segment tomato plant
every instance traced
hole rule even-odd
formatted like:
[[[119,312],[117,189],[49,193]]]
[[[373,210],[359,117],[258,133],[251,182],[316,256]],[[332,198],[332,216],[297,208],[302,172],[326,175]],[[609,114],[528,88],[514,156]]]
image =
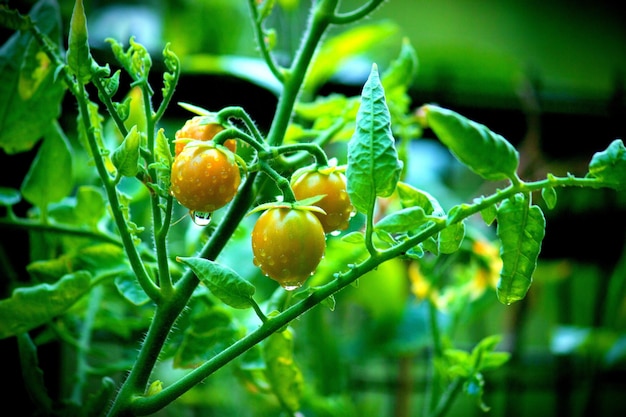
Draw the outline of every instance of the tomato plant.
[[[134,416],[194,410],[236,415],[371,415],[371,402],[351,393],[360,376],[379,378],[381,364],[398,363],[396,416],[408,417],[411,392],[418,390],[424,415],[441,417],[458,404],[465,414],[469,403],[478,410],[489,410],[492,370],[504,370],[518,358],[509,326],[528,298],[542,296],[534,287],[564,276],[569,269],[557,266],[546,273],[539,261],[552,211],[568,193],[603,190],[620,193],[626,188],[626,148],[619,138],[592,154],[582,173],[535,172],[530,175],[523,164],[527,155],[501,134],[447,106],[412,102],[410,87],[417,75],[417,51],[404,39],[392,59],[370,62],[359,93],[322,94],[322,86],[345,64],[389,35],[389,27],[367,22],[383,0],[362,0],[353,10],[337,0],[313,1],[298,49],[286,60],[275,49],[278,35],[292,40],[294,32],[269,27],[285,2],[251,0],[219,4],[246,5],[260,58],[204,57],[183,63],[170,44],[165,44],[155,66],[155,54],[131,35],[127,43],[107,37],[104,57],[93,52],[83,0],[75,0],[68,28],[61,28],[60,7],[52,0],[39,0],[28,14],[1,6],[0,23],[13,33],[0,51],[1,85],[0,147],[9,155],[33,151],[17,184],[0,188],[0,228],[4,236],[25,238],[27,246],[18,262],[0,246],[0,260],[7,287],[0,302],[0,340],[12,342],[22,384],[30,401],[22,414],[72,416]],[[268,126],[260,126],[247,108],[235,104],[209,110],[183,96],[181,106],[195,114],[180,127],[171,105],[185,70],[199,64],[222,74],[240,76],[271,92],[276,100]],[[603,340],[609,351],[593,354],[585,364],[615,365],[623,357],[623,265],[618,265],[603,294],[602,334],[561,329],[568,341],[573,333]],[[438,170],[420,171],[428,162],[416,147],[434,144],[475,187],[458,185],[456,194],[443,186],[454,181],[422,182]],[[213,220],[195,223],[180,215],[182,208]],[[51,363],[40,360],[52,343],[58,355]],[[503,323],[483,320],[486,316],[507,318]],[[386,414],[388,406],[380,406],[375,414]]]
[[[305,208],[276,206],[269,208],[260,215],[253,228],[251,237],[254,262],[266,275],[280,283],[283,288],[291,290],[301,287],[305,280],[312,275],[322,258],[325,250],[325,240],[324,231],[320,222],[313,214],[313,212]]]

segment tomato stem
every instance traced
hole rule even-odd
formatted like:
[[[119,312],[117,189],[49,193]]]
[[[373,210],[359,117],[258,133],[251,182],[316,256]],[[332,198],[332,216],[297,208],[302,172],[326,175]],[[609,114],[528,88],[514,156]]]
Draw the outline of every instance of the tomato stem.
[[[262,135],[256,126],[254,122],[248,114],[242,107],[236,106],[230,106],[224,108],[217,113],[217,119],[219,123],[225,125],[229,118],[235,118],[241,120],[244,124],[254,139],[259,143],[263,143],[264,139]]]
[[[266,33],[263,27],[263,23],[266,16],[260,16],[255,0],[249,0],[248,3],[250,8],[256,39],[262,56],[273,75],[282,83],[285,79],[284,68],[280,67],[274,59],[268,46],[268,44],[265,39]]]
[[[272,153],[277,155],[302,151],[304,151],[312,155],[315,159],[318,166],[328,166],[329,162],[327,156],[321,147],[316,143],[308,142],[310,143],[303,143],[283,145],[276,147],[272,148]]]
[[[281,175],[265,161],[261,160],[259,164],[260,169],[268,175],[276,184],[280,190],[283,196],[283,201],[286,203],[296,203],[296,198],[291,188],[290,183],[286,178]]]

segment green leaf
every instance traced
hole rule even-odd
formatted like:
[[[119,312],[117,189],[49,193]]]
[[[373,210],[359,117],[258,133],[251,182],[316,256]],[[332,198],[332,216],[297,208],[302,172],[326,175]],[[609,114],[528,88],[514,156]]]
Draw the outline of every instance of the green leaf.
[[[544,201],[549,209],[553,209],[556,206],[557,202],[557,195],[556,190],[552,187],[546,187],[541,190],[541,194]]]
[[[464,350],[449,348],[444,350],[443,355],[443,365],[442,369],[448,378],[467,378],[472,374],[471,359],[470,354]]]
[[[365,242],[365,238],[363,233],[359,231],[354,231],[346,234],[341,237],[341,241],[348,243],[354,244],[358,244],[359,245],[364,243]]]
[[[24,381],[24,385],[33,403],[38,409],[38,413],[33,414],[48,415],[52,415],[52,400],[48,394],[45,384],[43,372],[39,365],[37,353],[37,348],[28,333],[24,332],[16,335],[18,344],[21,372]]]
[[[169,42],[163,49],[163,61],[168,71],[163,73],[163,81],[162,96],[166,97],[170,95],[174,92],[176,85],[178,74],[180,70],[180,61],[178,57],[170,48]]]
[[[106,202],[101,190],[95,186],[83,185],[78,188],[76,194],[76,206],[73,214],[77,225],[81,225],[86,226],[94,230],[98,229],[98,225],[106,213]]]
[[[510,360],[511,354],[507,352],[486,352],[483,356],[481,363],[480,370],[483,371],[487,370],[491,370],[499,368]]]
[[[263,352],[266,365],[266,376],[280,402],[292,413],[297,412],[300,408],[300,403],[304,388],[304,384],[302,372],[294,361],[293,348],[294,348],[293,333],[288,327],[285,331],[273,333],[265,342],[263,348]]]
[[[234,324],[231,314],[223,308],[215,307],[206,310],[205,308],[200,312],[192,315],[190,324],[185,331],[181,344],[177,350],[174,359],[174,367],[179,368],[194,368],[209,359],[217,353],[225,349],[241,336],[237,328]]]
[[[438,201],[430,194],[422,190],[420,190],[404,182],[398,182],[397,186],[397,190],[401,205],[404,208],[417,206],[422,208],[427,215],[432,215],[440,217],[444,215],[445,212]]]
[[[493,132],[485,126],[470,120],[453,111],[433,105],[424,106],[428,125],[443,144],[447,146],[453,155],[470,169],[487,180],[495,181],[514,178],[519,164],[519,152],[502,136]]]
[[[162,163],[169,169],[173,161],[173,158],[169,144],[169,141],[164,132],[164,128],[160,128],[157,133],[155,151],[156,160]]]
[[[49,128],[51,121],[56,119],[60,112],[60,106],[65,90],[65,85],[60,81],[55,81],[55,68],[49,57],[45,54],[29,32],[17,32],[0,47],[0,146],[6,153],[11,154],[30,150]],[[37,23],[39,30],[55,42],[59,42],[61,22],[58,3],[54,1],[38,1],[30,11],[29,18]]]
[[[14,31],[25,31],[29,29],[33,26],[31,21],[28,16],[24,16],[20,14],[17,10],[12,10],[5,6],[4,7],[0,6],[0,26]]]
[[[226,304],[234,308],[243,309],[251,307],[253,303],[252,297],[255,292],[255,287],[249,282],[227,267],[207,259],[194,257],[177,257],[178,261],[188,266],[216,297]]]
[[[594,154],[589,165],[589,175],[607,183],[610,186],[619,190],[626,188],[626,149],[621,139],[615,139],[604,151]]]
[[[441,230],[439,234],[438,245],[438,249],[439,253],[446,254],[450,254],[458,250],[462,243],[465,236],[465,225],[463,221],[462,221],[452,224]]]
[[[87,271],[79,271],[75,273],[66,275],[54,285],[42,284],[24,288],[19,288],[14,291],[11,297],[0,301],[0,339],[10,337],[33,329],[48,322],[54,318],[62,314],[90,290],[91,276]]]
[[[112,162],[118,170],[120,175],[128,177],[133,177],[139,172],[139,166],[140,146],[143,140],[143,133],[139,132],[136,125],[133,125],[121,144],[115,149],[112,155]]]
[[[107,243],[103,243],[92,245],[85,245],[83,241],[81,246],[77,247],[76,250],[68,251],[57,258],[33,261],[27,266],[27,270],[34,280],[44,282],[53,282],[57,281],[70,272],[83,270],[88,271],[91,276],[96,277],[113,273],[123,273],[129,270],[124,250],[119,246]]]
[[[101,379],[101,385],[98,390],[89,395],[85,404],[80,411],[85,413],[83,415],[92,416],[101,415],[102,410],[108,409],[108,406],[112,400],[112,396],[115,394],[117,386],[115,381],[110,377],[106,376]]]
[[[402,44],[399,56],[389,67],[382,75],[381,81],[385,91],[389,92],[399,87],[404,93],[412,83],[416,75],[418,66],[418,60],[416,52],[414,48],[411,44],[409,38],[404,38]]]
[[[313,94],[318,88],[335,74],[349,59],[353,59],[355,56],[369,51],[375,46],[379,44],[381,40],[397,33],[398,29],[397,25],[388,21],[386,22],[378,22],[367,25],[358,25],[346,30],[323,43],[307,75],[303,88],[306,94]]]
[[[497,214],[497,234],[502,243],[500,251],[503,264],[500,278],[497,287],[498,300],[507,305],[524,298],[532,282],[532,276],[535,271],[542,241],[545,235],[545,219],[542,211],[538,206],[530,204],[530,199],[518,194],[500,203]]]
[[[42,145],[28,172],[21,185],[21,192],[25,199],[36,206],[42,208],[53,202],[58,202],[70,193],[74,185],[72,166],[72,153],[69,142],[62,131],[58,123],[54,122],[52,127],[47,132]]]
[[[241,56],[219,55],[195,54],[186,56],[182,63],[182,71],[187,74],[221,74],[242,79],[267,90],[278,96],[282,93],[283,85],[276,78],[269,69],[266,62],[259,58]]]
[[[121,70],[117,70],[109,77],[103,77],[99,79],[102,83],[104,91],[109,98],[114,96],[118,90]],[[102,102],[106,101],[107,97],[101,96],[101,92],[99,90],[99,97]]]
[[[396,233],[410,233],[418,229],[422,225],[428,221],[423,209],[417,206],[398,210],[386,216],[375,224],[375,229],[377,232]]]
[[[496,218],[497,214],[497,206],[495,205],[491,205],[480,211],[480,214],[483,220],[487,225],[491,225]]]
[[[377,196],[386,197],[390,196],[396,188],[402,169],[402,164],[398,157],[391,131],[390,116],[385,100],[384,90],[380,82],[377,68],[374,64],[363,90],[354,133],[348,144],[348,164],[346,172],[348,193],[356,209],[364,213],[370,213]]]
[[[123,45],[110,37],[105,40],[111,44],[112,51],[115,57],[133,79],[137,81],[146,79],[152,66],[152,63],[150,55],[146,48],[141,44],[135,41],[134,37],[129,38],[129,46],[125,52],[123,46]]]
[[[150,302],[150,298],[140,286],[135,274],[131,273],[123,274],[116,277],[114,282],[117,289],[123,297],[133,304],[139,306],[144,305]]]
[[[54,259],[38,260],[34,261],[27,265],[26,270],[32,278],[34,282],[47,283],[53,283],[58,281],[63,276],[71,272],[70,268],[72,259],[70,255],[62,255]]]
[[[500,343],[502,339],[502,335],[492,335],[484,338],[472,349],[471,356],[471,361],[473,369],[478,372],[484,369],[484,359],[486,355],[493,352],[496,346]]]
[[[70,22],[70,27],[68,43],[67,62],[69,69],[76,77],[79,82],[85,84],[91,79],[91,70],[92,60],[88,40],[88,35],[86,19],[82,0],[76,0],[74,6]]]
[[[411,104],[411,98],[408,93],[409,88],[415,78],[417,73],[418,61],[416,52],[408,38],[404,38],[398,58],[394,60],[386,71],[382,74],[381,81],[386,93],[387,100],[394,123],[401,125],[413,115],[408,116],[410,113],[409,108]],[[410,124],[415,125],[415,123]]]

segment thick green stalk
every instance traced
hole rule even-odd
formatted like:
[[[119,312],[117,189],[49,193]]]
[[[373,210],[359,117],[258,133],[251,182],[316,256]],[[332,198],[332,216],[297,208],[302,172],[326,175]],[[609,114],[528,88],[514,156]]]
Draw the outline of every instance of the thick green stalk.
[[[270,129],[267,140],[270,146],[277,146],[281,144],[290,121],[295,103],[300,92],[305,77],[316,50],[321,41],[323,35],[330,24],[338,0],[324,0],[317,5],[313,11],[310,21],[301,46],[297,52],[291,67],[284,77],[284,88],[282,94],[279,99],[277,111]]]
[[[165,299],[162,305],[156,308],[154,318],[144,340],[134,365],[119,391],[111,409],[107,415],[111,417],[116,416],[136,415],[136,411],[132,410],[134,398],[143,394],[149,380],[150,375],[158,359],[159,354],[166,342],[169,332],[187,304],[199,282],[196,276],[189,269],[176,284],[173,293]],[[229,207],[227,212],[208,242],[198,255],[205,258],[215,260],[232,235],[240,221],[244,217],[252,203],[252,189],[257,173],[251,173],[245,181]]]

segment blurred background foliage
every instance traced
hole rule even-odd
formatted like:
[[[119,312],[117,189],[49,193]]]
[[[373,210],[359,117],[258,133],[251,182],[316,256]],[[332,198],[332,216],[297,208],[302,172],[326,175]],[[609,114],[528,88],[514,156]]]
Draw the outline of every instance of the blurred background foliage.
[[[486,375],[486,398],[493,416],[562,416],[617,415],[626,385],[626,225],[625,194],[604,190],[560,190],[557,208],[546,211],[547,233],[534,283],[526,299],[510,307],[497,303],[491,277],[498,250],[490,242],[494,231],[472,223],[477,239],[469,239],[442,277],[399,259],[389,262],[337,296],[335,310],[317,307],[295,323],[296,357],[308,381],[304,415],[392,415],[398,417],[419,414],[427,402],[429,344],[428,299],[433,300],[447,343],[468,351],[486,335],[503,334],[501,349],[512,353],[511,361],[502,369]],[[546,173],[583,175],[592,154],[605,148],[614,138],[626,136],[626,16],[617,1],[390,0],[359,26],[330,30],[328,43],[346,31],[357,31],[334,46],[350,55],[336,62],[328,58],[311,93],[358,95],[373,61],[383,68],[398,55],[402,39],[407,37],[418,53],[419,68],[410,92],[414,107],[432,101],[454,109],[502,134],[522,151],[522,179],[542,178]],[[245,1],[215,0],[85,1],[92,47],[100,62],[109,60],[104,38],[111,37],[125,43],[132,35],[158,58],[166,41],[181,59],[184,73],[174,101],[186,101],[215,111],[227,105],[243,105],[264,130],[270,125],[278,88],[258,56]],[[494,190],[460,165],[424,131],[424,137],[411,143],[407,182],[434,195],[445,208]],[[176,408],[158,415],[263,415],[273,415],[276,405],[269,397],[250,395],[256,388],[234,383],[242,377],[239,369],[224,370],[182,398]],[[301,0],[277,0],[277,8],[265,26],[276,29],[275,50],[278,61],[287,65],[299,44],[310,4]],[[222,261],[250,274],[260,294],[271,295],[274,285],[254,273],[247,243],[251,224],[244,223]],[[342,264],[331,264],[351,250],[335,238],[330,240],[327,256],[310,285],[331,275]],[[193,227],[174,230],[179,250],[193,250],[184,243],[202,241],[204,232]],[[170,138],[189,114],[173,105],[165,127]],[[461,398],[450,415],[483,415],[472,399]],[[74,1],[59,0],[66,28]],[[27,13],[33,1],[8,2]],[[362,3],[358,0],[343,0],[343,11]],[[165,365],[160,378],[175,378]]]

